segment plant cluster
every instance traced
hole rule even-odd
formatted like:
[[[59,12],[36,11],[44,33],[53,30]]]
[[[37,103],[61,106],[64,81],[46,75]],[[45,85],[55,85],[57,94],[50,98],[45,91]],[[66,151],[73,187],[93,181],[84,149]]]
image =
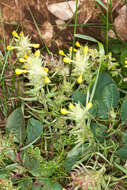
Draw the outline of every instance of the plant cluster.
[[[122,97],[119,89],[115,82],[121,75],[121,71],[119,65],[110,53],[106,55],[103,45],[97,41],[98,47],[89,47],[86,43],[84,47],[78,42],[75,43],[75,47],[70,47],[67,54],[63,50],[59,50],[59,60],[47,61],[39,48],[39,44],[32,44],[29,36],[25,36],[22,31],[19,35],[16,31],[13,31],[13,45],[9,45],[6,49],[10,52],[14,50],[17,58],[14,75],[17,75],[22,81],[22,77],[26,79],[24,82],[24,96],[19,98],[21,101],[21,106],[15,109],[9,116],[7,120],[5,137],[1,135],[0,150],[0,186],[4,189],[12,190],[11,189],[23,190],[27,189],[36,190],[76,190],[80,189],[85,190],[118,189],[125,190],[127,186],[123,181],[126,177],[127,172],[125,162],[127,158],[127,132],[123,130],[127,122],[127,99],[123,91]],[[123,183],[122,187],[119,183]]]

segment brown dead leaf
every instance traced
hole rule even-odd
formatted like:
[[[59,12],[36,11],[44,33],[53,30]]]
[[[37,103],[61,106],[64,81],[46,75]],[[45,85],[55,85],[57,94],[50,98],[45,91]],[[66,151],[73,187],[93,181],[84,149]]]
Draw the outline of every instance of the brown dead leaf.
[[[123,40],[127,40],[127,8],[125,4],[119,11],[118,13],[120,14],[115,18],[114,23],[114,24],[116,31],[121,39]]]
[[[76,1],[65,1],[63,2],[51,4],[47,4],[47,7],[50,12],[55,16],[60,19],[64,21],[69,20],[71,18],[72,18],[73,15],[76,9]]]

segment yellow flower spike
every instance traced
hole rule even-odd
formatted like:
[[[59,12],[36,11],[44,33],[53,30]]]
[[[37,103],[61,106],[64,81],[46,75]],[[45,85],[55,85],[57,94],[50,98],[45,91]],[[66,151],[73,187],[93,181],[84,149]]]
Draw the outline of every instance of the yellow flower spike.
[[[63,61],[66,63],[70,63],[71,61],[71,59],[67,57],[64,57]]]
[[[75,107],[71,102],[68,107],[69,107],[69,109],[73,110]]]
[[[64,108],[60,110],[60,113],[64,115],[69,113],[69,111]]]
[[[28,72],[26,70],[18,69],[17,70],[16,68],[15,73],[18,75]]]
[[[59,55],[66,56],[66,55],[63,50],[59,50]]]
[[[125,65],[127,65],[127,60],[125,60]]]
[[[7,46],[7,50],[12,50],[16,47],[13,46]]]
[[[34,55],[36,56],[34,57],[39,57],[40,55],[40,50],[36,50],[38,51],[35,51]]]
[[[76,47],[81,47],[80,43],[77,41],[75,44]]]
[[[69,51],[72,52],[72,46],[71,48],[70,46]],[[73,50],[75,52],[79,51],[75,48]]]
[[[49,78],[47,77],[45,77],[45,83],[48,84],[51,82]]]
[[[93,105],[90,101],[89,103],[87,103],[86,108],[88,111],[91,107],[92,108]]]
[[[50,70],[48,68],[44,68],[44,71],[47,72]]]
[[[32,47],[37,48],[41,47],[40,46],[40,44],[32,44]]]
[[[19,58],[19,62],[24,63],[26,60],[23,58]]]
[[[22,37],[24,37],[24,34],[22,30],[19,35]]]
[[[77,83],[80,84],[81,84],[83,80],[82,75],[81,73],[77,80]]]
[[[84,55],[87,55],[88,51],[88,46],[86,44],[83,49]]]
[[[12,36],[16,37],[16,38],[20,39],[20,38],[16,31],[15,30],[12,32]]]

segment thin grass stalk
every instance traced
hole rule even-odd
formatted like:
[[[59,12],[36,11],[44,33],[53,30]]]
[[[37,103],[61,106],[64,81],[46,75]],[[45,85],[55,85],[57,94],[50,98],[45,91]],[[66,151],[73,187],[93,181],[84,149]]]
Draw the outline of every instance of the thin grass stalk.
[[[109,13],[109,3],[108,5],[109,1],[107,0],[107,11],[106,24],[106,52],[108,55],[108,44],[109,46],[108,41],[109,41],[108,37],[109,23],[108,17]]]

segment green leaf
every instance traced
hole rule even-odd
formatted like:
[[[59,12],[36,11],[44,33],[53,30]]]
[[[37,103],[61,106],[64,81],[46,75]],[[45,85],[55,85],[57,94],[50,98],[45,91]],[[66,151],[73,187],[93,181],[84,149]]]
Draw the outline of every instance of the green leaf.
[[[98,141],[103,143],[104,142],[104,138],[105,140],[108,134],[107,131],[107,127],[104,125],[98,125],[95,123],[91,123],[91,129],[94,135]]]
[[[97,105],[98,105],[97,110],[97,116],[104,119],[108,119],[108,109],[105,105],[102,99],[102,96],[100,99],[96,101]]]
[[[31,143],[36,139],[41,136],[42,132],[43,132],[43,128],[42,123],[39,122],[39,121],[32,118],[30,119],[29,119],[27,127],[27,144]]]
[[[33,184],[33,182],[31,178],[29,177],[27,177],[27,178],[23,180],[23,178],[21,182],[19,182],[18,186],[19,190],[27,190],[32,188]]]
[[[11,133],[15,135],[13,136],[15,136],[18,143],[23,144],[23,142],[25,138],[25,122],[23,114],[21,109],[20,107],[16,109],[10,114],[10,115],[7,120],[6,129],[7,133]]]
[[[39,180],[40,184],[43,186],[42,190],[62,190],[63,189],[61,185],[57,182],[53,182],[50,178],[41,178],[43,179]]]
[[[102,94],[102,98],[104,103],[108,109],[109,110],[112,108],[114,108],[118,105],[119,101],[119,92],[115,84],[112,83],[108,85],[103,89]]]
[[[86,95],[83,94],[78,91],[76,91],[72,93],[72,98],[74,102],[78,103],[79,102],[83,105],[85,106],[86,104]]]
[[[73,35],[78,38],[84,39],[90,41],[95,42],[99,42],[94,38],[86,35],[78,34]]]
[[[116,152],[118,156],[122,159],[127,159],[127,145],[126,145],[121,148]]]
[[[122,137],[122,143],[127,145],[127,130],[125,130]]]
[[[32,170],[40,168],[40,163],[39,159],[35,158],[37,157],[31,153],[30,153],[26,151],[24,151],[21,156],[21,159],[23,163],[23,167],[24,165],[27,169]]]
[[[94,0],[99,4],[106,10],[107,10],[107,8],[103,3],[103,2],[99,0]]]
[[[99,76],[97,85],[94,97],[94,99],[100,99],[103,89],[108,85],[112,83],[114,83],[110,75],[104,72],[101,72]],[[93,89],[93,84],[92,87]]]
[[[121,106],[121,116],[122,124],[126,124],[127,122],[127,97],[123,102]]]
[[[83,144],[83,145],[78,146],[80,147],[75,148],[75,147],[70,151],[69,151],[66,159],[64,165],[67,170],[68,171],[69,171],[73,168],[72,167],[76,162],[80,160],[85,153],[88,152],[88,145],[87,144]]]

